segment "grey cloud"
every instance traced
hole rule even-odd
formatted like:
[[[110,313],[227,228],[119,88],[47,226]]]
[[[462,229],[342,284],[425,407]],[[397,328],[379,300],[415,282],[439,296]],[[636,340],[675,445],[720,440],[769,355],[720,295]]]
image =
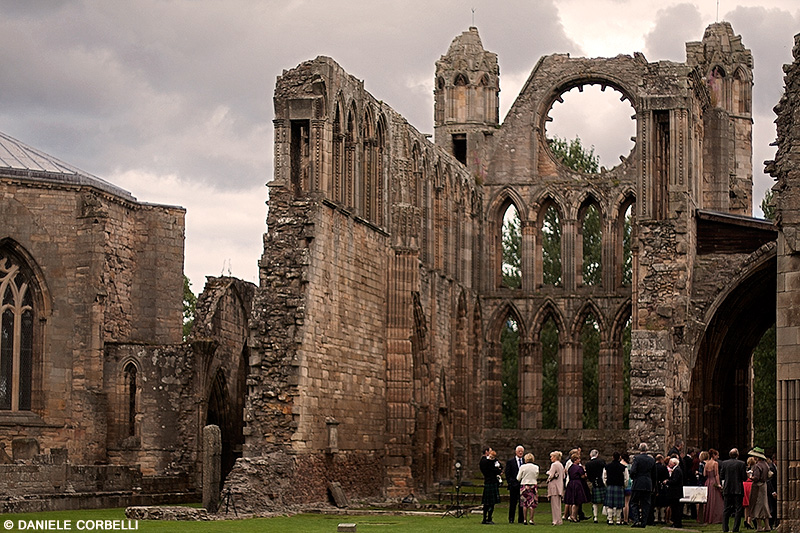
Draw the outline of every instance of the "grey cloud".
[[[645,54],[649,61],[666,60],[671,60],[680,62],[685,61],[685,42],[699,40],[703,34],[703,25],[699,11],[695,5],[684,3],[657,10],[655,27],[645,36]]]
[[[772,109],[777,103],[783,91],[783,65],[792,61],[791,49],[794,43],[793,37],[800,29],[800,12],[794,14],[784,10],[759,7],[740,7],[726,14],[725,18],[730,21],[736,33],[741,35],[744,45],[752,51],[754,58],[754,113],[772,115]]]
[[[529,71],[542,54],[578,48],[565,36],[552,1],[543,2],[479,0],[468,6],[457,0],[395,2],[271,2],[227,1],[163,2],[152,0],[122,2],[90,1],[50,4],[50,9],[38,9],[21,2],[10,5],[10,15],[0,20],[0,57],[5,71],[0,83],[1,129],[99,176],[132,168],[155,174],[173,174],[222,188],[244,188],[268,181],[272,159],[271,96],[274,80],[283,70],[321,54],[333,56],[346,70],[363,79],[368,90],[397,110],[422,131],[432,131],[432,82],[435,62],[453,38],[472,24],[471,6],[476,8],[475,20],[487,48],[499,54],[502,72]],[[224,110],[225,120],[215,126],[214,117]]]

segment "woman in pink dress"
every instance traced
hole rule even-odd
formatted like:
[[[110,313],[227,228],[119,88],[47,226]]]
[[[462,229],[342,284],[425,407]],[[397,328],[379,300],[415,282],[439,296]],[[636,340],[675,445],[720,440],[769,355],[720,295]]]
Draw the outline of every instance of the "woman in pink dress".
[[[706,462],[704,468],[703,473],[706,479],[705,484],[707,488],[707,500],[704,511],[704,516],[703,520],[705,524],[721,524],[723,515],[724,505],[722,494],[722,487],[720,481],[718,459],[719,455],[718,451],[713,448],[709,450],[709,458]]]

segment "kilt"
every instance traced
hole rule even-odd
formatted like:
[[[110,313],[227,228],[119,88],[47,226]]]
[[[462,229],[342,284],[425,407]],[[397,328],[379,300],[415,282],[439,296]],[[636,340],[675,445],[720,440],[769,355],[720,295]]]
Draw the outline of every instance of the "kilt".
[[[536,508],[538,504],[538,489],[537,485],[526,485],[521,486],[520,501],[520,505],[524,508]]]
[[[610,485],[606,487],[604,505],[609,508],[622,509],[625,505],[625,498],[623,486],[616,486]]]
[[[592,490],[592,495],[591,502],[594,504],[604,504],[606,497],[606,486],[601,486],[593,485]]]
[[[484,483],[482,498],[482,505],[494,505],[500,502],[499,487],[499,483]]]

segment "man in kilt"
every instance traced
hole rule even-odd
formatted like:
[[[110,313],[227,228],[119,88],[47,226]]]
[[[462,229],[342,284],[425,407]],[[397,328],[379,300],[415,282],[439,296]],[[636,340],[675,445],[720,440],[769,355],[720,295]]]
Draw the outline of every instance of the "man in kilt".
[[[603,475],[606,465],[604,460],[599,457],[599,453],[597,449],[593,449],[590,453],[590,460],[586,463],[585,468],[587,478],[591,486],[591,498],[593,514],[593,522],[597,524],[599,514],[601,514],[602,508],[605,502],[606,490],[603,480]]]
[[[625,501],[624,489],[628,482],[629,477],[628,470],[620,461],[621,455],[616,450],[613,454],[613,460],[605,466],[604,472],[605,492],[605,505],[607,508],[608,525],[614,524],[621,525],[622,517]]]
[[[482,499],[483,509],[483,519],[482,524],[494,524],[492,517],[495,505],[500,502],[499,488],[500,482],[500,475],[503,470],[501,463],[496,459],[497,454],[491,447],[487,447],[484,451],[484,455],[481,459],[479,465],[480,470],[484,477],[484,482]]]

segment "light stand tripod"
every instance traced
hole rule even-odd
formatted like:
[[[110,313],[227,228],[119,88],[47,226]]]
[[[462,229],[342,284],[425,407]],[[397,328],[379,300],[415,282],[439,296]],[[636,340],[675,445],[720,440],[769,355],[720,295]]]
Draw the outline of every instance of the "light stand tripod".
[[[461,485],[462,471],[462,465],[460,461],[455,461],[455,487],[456,491],[453,497],[452,502],[442,517],[450,515],[456,518],[460,518],[466,515],[468,511],[464,507],[462,504]]]
[[[227,487],[223,495],[224,502],[225,506],[225,514],[228,514],[229,510],[229,506],[231,507],[236,517],[238,517],[238,513],[236,508],[235,503],[234,497],[230,487]]]

